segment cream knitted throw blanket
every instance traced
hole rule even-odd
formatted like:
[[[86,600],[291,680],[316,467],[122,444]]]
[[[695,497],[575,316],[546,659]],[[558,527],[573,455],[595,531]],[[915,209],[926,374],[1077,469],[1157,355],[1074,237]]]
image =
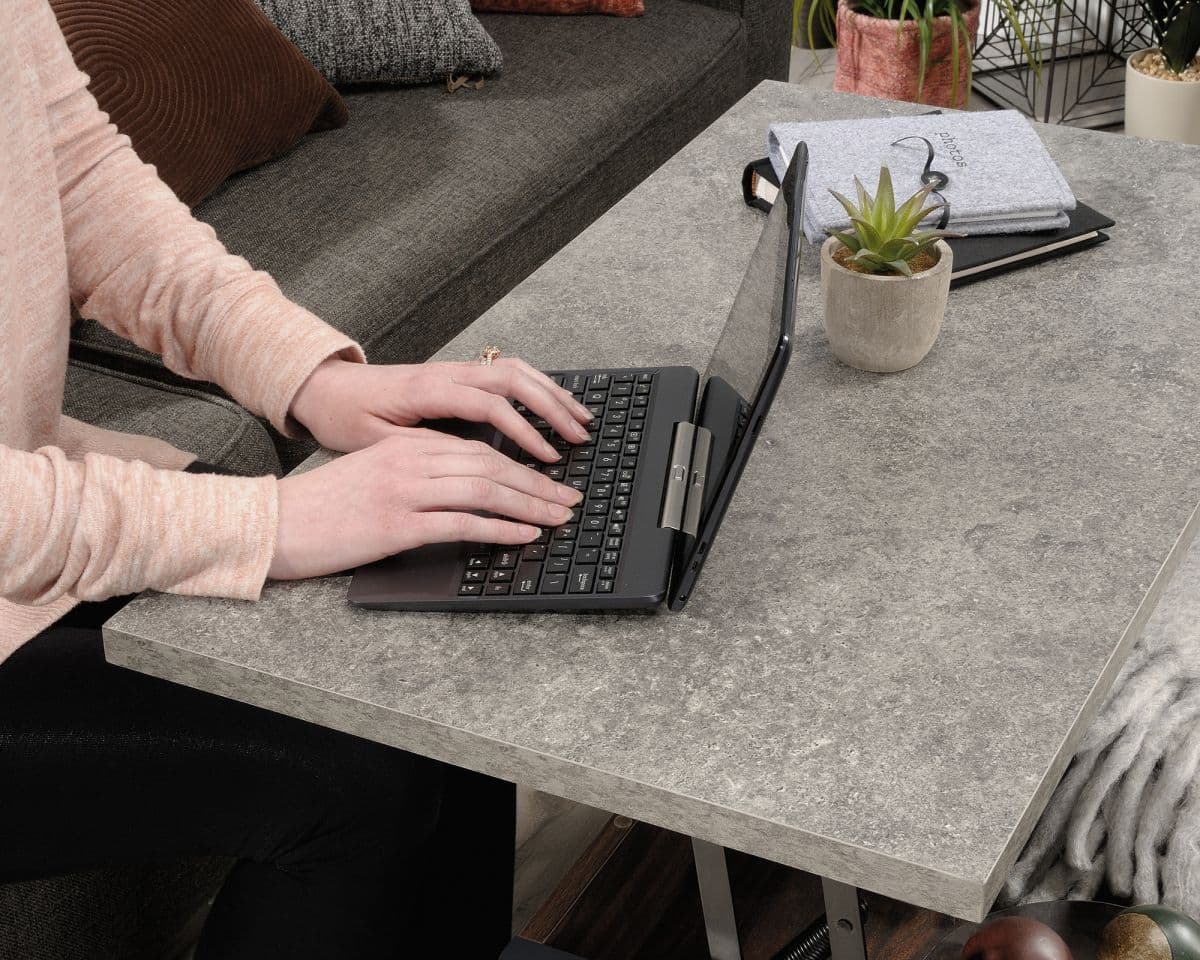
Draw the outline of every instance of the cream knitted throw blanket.
[[[1012,872],[1000,899],[1007,902],[1059,899],[1091,899],[1105,881],[1112,892],[1139,902],[1162,902],[1195,916],[1200,915],[1200,698],[1200,546],[1193,546],[1185,557],[1109,695],[1084,738]]]

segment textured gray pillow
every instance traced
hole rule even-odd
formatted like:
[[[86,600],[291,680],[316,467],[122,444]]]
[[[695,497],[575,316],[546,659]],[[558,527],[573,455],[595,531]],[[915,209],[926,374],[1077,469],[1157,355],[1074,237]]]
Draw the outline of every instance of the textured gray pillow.
[[[470,10],[469,0],[254,0],[267,15],[329,81],[337,83],[381,82],[392,83],[422,83],[445,80],[448,74],[490,74],[501,68],[501,51]]]

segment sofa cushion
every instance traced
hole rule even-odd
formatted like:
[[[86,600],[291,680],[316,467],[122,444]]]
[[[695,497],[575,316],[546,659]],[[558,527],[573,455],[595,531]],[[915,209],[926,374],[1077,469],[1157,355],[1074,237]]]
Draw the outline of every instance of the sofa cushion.
[[[210,0],[202,5],[182,0],[50,0],[76,64],[91,77],[89,89],[122,132],[129,136],[141,159],[156,166],[160,175],[186,204],[195,204],[219,186],[229,175],[282,154],[309,131],[345,125],[347,109],[338,94],[250,0]]]
[[[641,16],[644,12],[643,0],[471,0],[473,9],[479,12],[515,12],[549,14],[556,15],[601,14],[617,16]]]
[[[109,430],[157,437],[181,449],[196,454],[200,460],[225,467],[243,475],[280,474],[280,465],[269,435],[261,423],[236,404],[221,397],[175,385],[165,385],[124,373],[116,373],[76,360],[69,362],[64,400],[64,414]]]
[[[345,129],[308,137],[289,156],[234,178],[195,212],[213,225],[226,244],[275,276],[285,292],[361,342],[372,361],[421,361],[445,343],[695,135],[748,89],[744,24],[736,14],[683,0],[648,0],[641,18],[575,17],[493,14],[480,18],[505,53],[505,72],[479,90],[465,89],[452,95],[435,88],[374,89],[346,95],[352,119]],[[139,354],[92,324],[83,324],[76,337],[129,359]]]
[[[500,68],[502,57],[499,49],[473,15],[467,0],[270,0],[254,0],[328,80],[338,83],[384,82],[393,83],[425,83],[446,80],[448,74],[473,73],[491,74]]]

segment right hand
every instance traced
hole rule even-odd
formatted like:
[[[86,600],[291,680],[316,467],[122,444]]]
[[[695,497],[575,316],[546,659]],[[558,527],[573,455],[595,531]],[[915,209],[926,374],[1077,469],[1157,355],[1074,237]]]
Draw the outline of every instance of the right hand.
[[[276,549],[268,574],[272,579],[300,579],[338,572],[430,543],[464,541],[517,545],[533,542],[542,528],[562,525],[583,495],[507,458],[484,443],[460,439],[422,428],[410,428],[302,474],[279,480],[279,507]],[[482,518],[472,511],[500,515]]]

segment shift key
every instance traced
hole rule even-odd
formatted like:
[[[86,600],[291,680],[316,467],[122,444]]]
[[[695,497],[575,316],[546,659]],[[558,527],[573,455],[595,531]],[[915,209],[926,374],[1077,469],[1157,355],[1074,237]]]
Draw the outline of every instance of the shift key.
[[[567,574],[547,574],[543,579],[541,590],[542,594],[562,594],[565,590],[567,578]]]
[[[542,564],[537,562],[521,562],[514,581],[514,594],[522,595],[535,594],[537,591]]]

